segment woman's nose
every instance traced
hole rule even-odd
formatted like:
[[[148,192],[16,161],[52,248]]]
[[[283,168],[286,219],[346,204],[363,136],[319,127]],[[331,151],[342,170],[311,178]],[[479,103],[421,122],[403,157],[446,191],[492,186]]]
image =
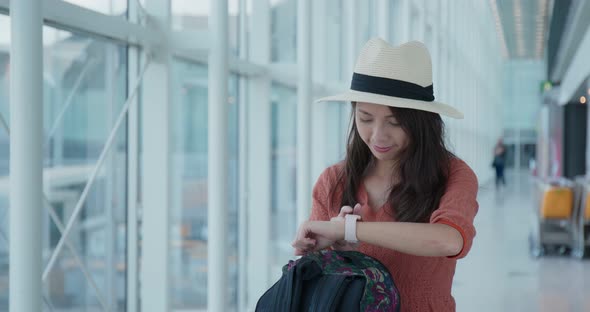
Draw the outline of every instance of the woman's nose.
[[[385,130],[383,125],[377,124],[373,127],[372,136],[374,142],[380,142],[385,141],[388,137],[387,133]]]

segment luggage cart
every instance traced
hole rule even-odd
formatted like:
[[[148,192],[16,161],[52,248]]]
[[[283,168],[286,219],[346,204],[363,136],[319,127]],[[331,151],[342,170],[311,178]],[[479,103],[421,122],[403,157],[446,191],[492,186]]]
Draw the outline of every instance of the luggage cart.
[[[541,180],[535,180],[534,208],[532,228],[529,239],[530,251],[532,256],[537,257],[550,254],[557,254],[564,255],[571,251],[574,245],[573,235],[574,229],[573,220],[573,215],[575,203],[575,184],[570,180],[562,178],[545,181]]]
[[[590,177],[580,177],[576,179],[576,184],[577,202],[574,213],[573,232],[573,239],[572,256],[579,259],[582,259],[590,256]]]

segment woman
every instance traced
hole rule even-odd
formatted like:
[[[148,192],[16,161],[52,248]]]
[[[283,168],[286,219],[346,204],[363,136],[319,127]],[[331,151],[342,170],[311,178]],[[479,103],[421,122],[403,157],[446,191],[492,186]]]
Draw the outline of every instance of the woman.
[[[300,226],[293,244],[296,256],[330,247],[337,249],[356,249],[381,261],[390,271],[399,289],[403,311],[455,311],[455,302],[450,292],[457,259],[465,257],[471,246],[475,231],[473,221],[478,209],[476,198],[478,187],[476,176],[468,165],[448,151],[444,142],[444,124],[439,113],[455,118],[462,118],[462,114],[450,106],[434,101],[430,56],[425,46],[417,41],[393,48],[383,40],[373,39],[366,44],[357,61],[350,90],[346,93],[322,99],[326,101],[352,101],[352,125],[349,135],[346,157],[344,161],[328,168],[321,174],[313,190],[313,205],[310,219]]]

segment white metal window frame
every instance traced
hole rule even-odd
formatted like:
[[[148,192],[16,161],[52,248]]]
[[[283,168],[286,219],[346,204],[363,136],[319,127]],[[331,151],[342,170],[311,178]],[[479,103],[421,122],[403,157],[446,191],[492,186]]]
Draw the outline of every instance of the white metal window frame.
[[[171,25],[164,29],[153,29],[159,27],[153,24],[141,25],[117,16],[111,16],[59,0],[43,0],[43,18],[46,25],[52,26],[62,29],[92,34],[126,44],[148,50],[157,50],[162,46],[161,42],[168,42],[167,48],[173,56],[184,60],[207,65],[211,42],[208,31],[180,30],[172,30]],[[229,71],[242,76],[249,77],[262,75],[291,87],[296,87],[298,75],[296,65],[283,66],[278,65],[263,66],[229,54]],[[344,84],[334,83],[316,83],[314,85],[314,91],[325,93],[336,90],[341,91]],[[0,11],[9,12],[9,0],[0,0]],[[136,6],[131,4],[137,0],[130,0],[129,9]]]
[[[163,51],[170,56],[196,63],[208,64],[210,47],[209,31],[193,31],[189,30],[173,31],[170,26],[163,23],[157,17],[147,16],[144,24],[137,23],[145,12],[134,0],[129,2],[128,12],[129,20],[116,16],[111,16],[59,0],[43,0],[42,17],[44,25],[95,36],[129,46],[128,85],[135,85],[140,65],[140,51],[146,51],[151,55],[159,54]],[[293,64],[271,64],[265,61],[263,66],[243,59],[244,53],[241,58],[228,55],[228,65],[230,72],[238,74],[243,78],[257,77],[269,81],[275,81],[288,87],[297,88],[303,83],[307,90],[305,98],[310,99],[312,94],[323,94],[343,90],[343,85],[336,83],[319,84],[309,81],[311,76],[306,73],[304,80],[299,77],[300,66]],[[128,223],[127,252],[128,260],[127,307],[128,311],[137,311],[140,307],[138,302],[140,273],[138,267],[138,233],[137,222],[139,217],[137,208],[142,206],[137,196],[139,168],[133,166],[128,169]],[[132,163],[139,163],[138,146],[138,124],[139,116],[135,105],[131,105],[131,109],[128,113],[129,123],[128,141],[129,149],[128,160]],[[10,12],[10,0],[0,0],[0,12]],[[249,301],[243,295],[239,301],[240,309],[252,304],[252,297]],[[168,0],[157,0],[150,3],[157,3],[161,8]],[[62,238],[61,244],[67,244],[68,227],[65,228],[66,237]],[[299,214],[302,220],[305,213],[303,204]],[[300,168],[307,178],[309,168]],[[311,71],[309,60],[305,66],[305,71]],[[241,128],[246,131],[247,125],[242,123]],[[307,186],[313,181],[301,181]],[[163,305],[168,306],[168,299],[164,299]],[[249,197],[245,194],[241,194],[245,201]],[[268,278],[259,288],[269,282]],[[248,189],[242,189],[242,193],[247,193]],[[305,49],[312,49],[308,43]],[[246,219],[245,214],[239,219]],[[248,151],[244,147],[241,152]],[[308,161],[304,167],[309,167]],[[243,24],[247,24],[245,18]],[[306,147],[306,153],[310,152]],[[161,264],[166,262],[162,259]],[[246,265],[243,261],[242,267]]]

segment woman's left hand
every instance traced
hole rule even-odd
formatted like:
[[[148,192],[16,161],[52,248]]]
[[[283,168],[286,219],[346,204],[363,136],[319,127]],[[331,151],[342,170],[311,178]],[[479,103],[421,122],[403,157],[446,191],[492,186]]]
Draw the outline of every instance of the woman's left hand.
[[[294,241],[292,245],[295,249],[295,256],[303,255],[307,253],[324,249],[333,245],[337,241],[344,239],[344,221],[332,220],[334,221],[307,221],[300,225]]]

